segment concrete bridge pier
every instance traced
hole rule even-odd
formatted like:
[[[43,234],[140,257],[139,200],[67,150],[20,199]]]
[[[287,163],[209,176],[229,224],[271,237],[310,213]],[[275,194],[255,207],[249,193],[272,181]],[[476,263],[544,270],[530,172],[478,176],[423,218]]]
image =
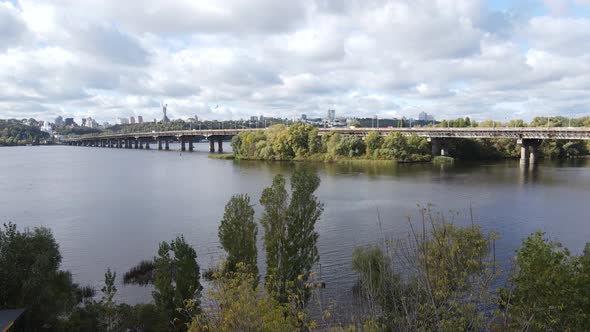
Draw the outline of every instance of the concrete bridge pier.
[[[143,140],[139,139],[138,138],[139,144],[139,149],[144,149],[144,144]]]
[[[158,150],[162,150],[163,148],[162,144],[162,140],[161,139],[157,139],[158,145]]]
[[[136,139],[134,141],[134,147],[135,149],[139,149],[139,141],[140,140]]]
[[[524,144],[521,144],[520,151],[521,156],[520,157],[520,164],[526,164],[528,161],[529,156],[529,152],[528,145]]]
[[[146,140],[145,145],[145,149],[150,149],[149,140],[150,139]]]
[[[538,147],[540,146],[541,142],[541,140],[531,140],[529,147],[529,161],[532,165],[533,164],[538,160]]]
[[[189,151],[192,152],[194,151],[193,138],[194,137],[187,137],[189,145]]]
[[[165,150],[168,151],[169,149],[169,142],[167,138],[165,141]]]
[[[520,139],[516,142],[521,145],[521,152],[520,163],[523,164],[529,163],[534,164],[538,159],[538,148],[542,141],[543,140],[537,139]]]
[[[180,137],[181,147],[181,151],[186,151],[186,141],[184,137]]]
[[[218,153],[223,153],[223,137],[219,137],[217,142],[218,144]]]
[[[215,143],[213,138],[209,138],[210,149],[210,153],[214,153],[215,151]]]
[[[121,140],[119,139],[117,139],[116,146],[117,148],[121,148],[122,146]]]

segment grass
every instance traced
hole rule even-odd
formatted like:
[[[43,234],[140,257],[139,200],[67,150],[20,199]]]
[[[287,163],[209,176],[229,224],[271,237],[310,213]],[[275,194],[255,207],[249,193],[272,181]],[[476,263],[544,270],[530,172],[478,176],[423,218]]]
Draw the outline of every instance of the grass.
[[[449,165],[454,163],[454,158],[447,156],[437,156],[432,159],[433,164],[444,165]]]
[[[217,154],[216,154],[212,153],[208,155],[209,158],[214,159],[227,160],[231,160],[235,159],[235,155],[234,157],[233,153]]]

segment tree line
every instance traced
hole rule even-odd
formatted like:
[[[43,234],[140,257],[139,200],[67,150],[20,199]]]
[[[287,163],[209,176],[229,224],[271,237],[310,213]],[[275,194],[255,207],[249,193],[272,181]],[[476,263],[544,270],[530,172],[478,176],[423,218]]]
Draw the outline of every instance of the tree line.
[[[346,136],[333,131],[319,137],[318,129],[306,124],[296,124],[291,126],[275,125],[264,131],[242,132],[231,140],[234,156],[238,159],[271,160],[296,160],[333,161],[342,159],[389,160],[401,162],[417,162],[430,161],[432,157],[430,143],[425,138],[414,135],[405,136],[400,133],[392,132],[383,138],[377,131],[370,131],[366,137]],[[514,139],[461,139],[445,139],[447,154],[455,158],[465,160],[480,160],[520,158],[520,147]],[[589,154],[589,142],[580,141],[544,140],[538,149],[540,157],[555,159],[583,157]]]
[[[224,260],[208,273],[201,273],[196,250],[181,236],[160,243],[153,258],[142,262],[123,275],[124,283],[152,286],[152,302],[134,305],[115,302],[117,272],[107,269],[99,296],[92,288],[77,286],[69,272],[60,270],[61,257],[58,246],[51,232],[44,227],[18,231],[14,224],[5,224],[0,233],[0,309],[24,307],[28,310],[20,328],[27,331],[302,331],[319,330],[342,331],[480,331],[484,330],[583,331],[590,329],[590,242],[581,255],[575,255],[559,244],[548,240],[544,233],[535,233],[523,240],[521,247],[516,251],[511,271],[503,275],[495,258],[495,244],[498,234],[485,232],[472,221],[471,225],[459,226],[442,214],[421,206],[419,221],[408,220],[409,236],[390,239],[354,250],[351,264],[359,279],[354,293],[363,308],[362,314],[346,320],[336,320],[328,308],[313,317],[309,307],[315,292],[325,285],[313,271],[319,261],[317,224],[323,212],[323,205],[315,194],[321,182],[316,173],[300,167],[291,175],[289,187],[285,176],[277,175],[270,186],[264,189],[259,201],[264,211],[257,223],[250,196],[242,194],[233,195],[226,205],[218,230],[219,242],[226,254]],[[259,224],[263,230],[262,240],[266,254],[266,274],[261,276],[257,264],[257,240]],[[204,291],[202,280],[207,279],[210,286]],[[506,276],[503,286],[498,286],[501,275]]]
[[[9,119],[7,120],[0,120],[0,146],[13,146],[31,144],[39,144],[44,141],[50,139],[50,135],[48,133],[41,131],[38,123],[34,119],[24,120]]]

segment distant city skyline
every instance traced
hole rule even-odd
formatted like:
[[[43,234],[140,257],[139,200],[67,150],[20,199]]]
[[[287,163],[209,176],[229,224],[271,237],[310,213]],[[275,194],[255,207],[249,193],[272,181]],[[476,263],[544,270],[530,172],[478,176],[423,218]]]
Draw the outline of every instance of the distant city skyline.
[[[416,1],[398,0],[352,1],[326,1],[318,0],[283,2],[262,0],[213,2],[147,1],[70,1],[57,3],[47,0],[0,0],[1,31],[0,40],[0,118],[34,118],[51,121],[58,115],[80,119],[90,117],[100,122],[141,115],[146,119],[162,119],[161,102],[166,101],[169,119],[188,118],[197,113],[201,119],[246,119],[253,115],[293,118],[303,113],[311,118],[324,117],[328,109],[333,109],[341,116],[393,118],[416,117],[423,111],[439,119],[463,117],[501,121],[519,118],[529,121],[535,116],[554,116],[579,117],[590,113],[590,3],[586,0],[503,1],[465,0]]]

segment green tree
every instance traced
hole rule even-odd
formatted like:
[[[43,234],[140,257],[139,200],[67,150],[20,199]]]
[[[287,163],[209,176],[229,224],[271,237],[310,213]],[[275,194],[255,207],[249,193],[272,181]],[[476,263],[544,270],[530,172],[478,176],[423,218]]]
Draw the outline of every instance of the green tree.
[[[280,302],[285,303],[288,299],[288,294],[292,291],[303,289],[303,285],[307,280],[313,266],[319,259],[317,248],[318,235],[315,229],[315,224],[319,219],[323,210],[323,206],[314,194],[320,183],[319,177],[310,170],[303,168],[295,171],[291,178],[291,197],[286,193],[284,176],[278,175],[274,178],[271,187],[264,189],[260,202],[265,209],[261,222],[265,230],[264,241],[267,257],[267,288],[271,294],[275,295]]]
[[[237,263],[243,263],[253,275],[258,275],[257,260],[257,249],[256,244],[257,230],[257,226],[254,220],[254,210],[250,202],[250,197],[247,195],[234,195],[226,205],[223,217],[220,224],[218,233],[221,246],[227,252],[227,259],[226,272],[235,272]]]
[[[202,331],[296,331],[298,326],[298,315],[292,306],[280,303],[257,287],[253,289],[252,285],[256,283],[257,276],[251,273],[249,267],[241,263],[237,263],[235,271],[226,273],[218,272],[212,280],[212,286],[208,293],[208,300],[219,305],[206,308],[203,312],[195,317],[189,327],[189,331],[193,332]]]
[[[365,138],[366,150],[367,156],[372,157],[373,157],[375,152],[379,149],[381,148],[383,140],[378,131],[371,131]]]
[[[567,248],[563,248],[561,244],[547,240],[540,231],[523,240],[522,247],[517,251],[515,270],[509,280],[511,287],[501,291],[500,303],[505,310],[506,318],[504,327],[508,329],[523,329],[535,331],[590,331],[590,243],[587,244],[582,256],[572,255]]]
[[[67,315],[82,299],[83,295],[80,288],[72,280],[71,273],[59,270],[62,257],[57,244],[50,230],[46,228],[25,229],[24,231],[18,231],[15,224],[9,223],[0,228],[0,309],[27,308],[25,319],[27,325],[33,329],[37,329],[43,326],[54,326],[60,316]]]
[[[194,313],[198,313],[200,309],[200,299],[202,287],[200,283],[200,275],[196,252],[184,239],[184,237],[179,236],[169,244],[165,241],[159,244],[158,256],[154,258],[154,286],[153,297],[157,308],[170,324],[176,329],[183,329],[188,320]],[[188,313],[178,311],[177,308],[184,308],[187,301],[193,304],[191,307],[193,311]]]
[[[422,221],[420,234],[414,227],[410,220],[411,235],[408,240],[389,241],[384,243],[382,247],[372,246],[354,249],[353,258],[353,268],[359,275],[359,289],[368,301],[368,308],[372,316],[390,330],[431,331],[476,331],[483,330],[490,323],[489,316],[482,314],[481,309],[492,305],[494,300],[490,295],[490,288],[496,274],[494,270],[495,264],[490,254],[489,246],[492,235],[486,237],[478,226],[458,227],[445,220],[444,216],[434,214],[428,209],[421,209]]]

